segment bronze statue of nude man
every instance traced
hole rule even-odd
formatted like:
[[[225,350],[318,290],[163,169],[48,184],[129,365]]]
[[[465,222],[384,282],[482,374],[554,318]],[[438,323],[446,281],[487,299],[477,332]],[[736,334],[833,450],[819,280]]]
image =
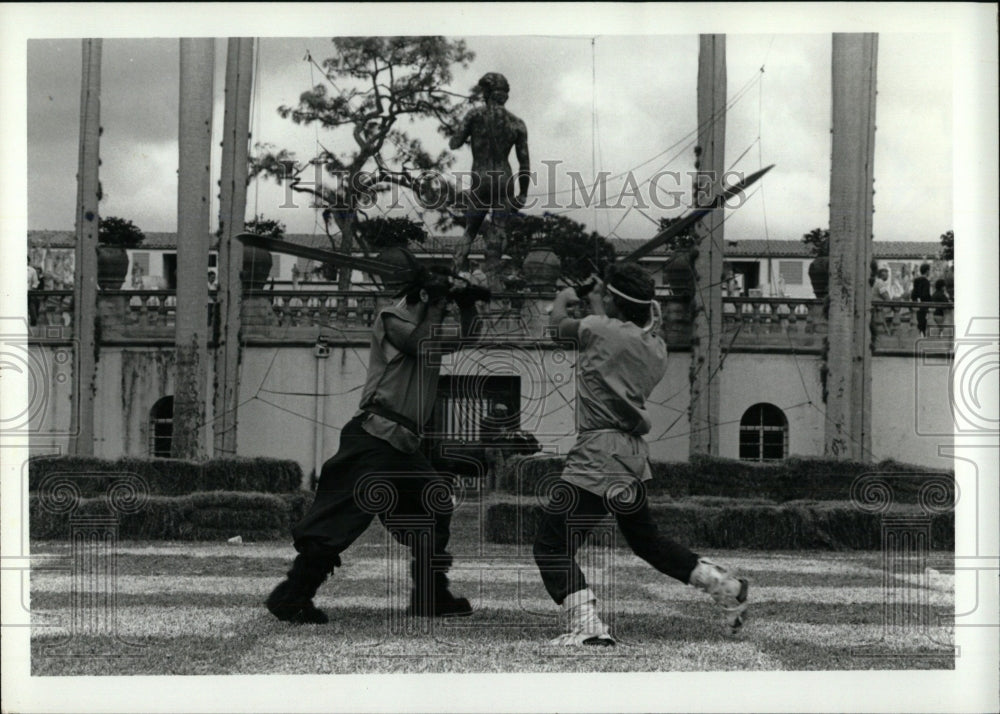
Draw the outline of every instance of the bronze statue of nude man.
[[[469,142],[473,156],[472,186],[461,194],[459,205],[465,216],[464,239],[456,250],[454,261],[456,269],[466,269],[470,249],[488,213],[492,213],[492,222],[500,227],[507,218],[525,205],[530,177],[530,167],[526,124],[504,107],[509,95],[509,84],[502,74],[490,72],[484,75],[477,84],[486,103],[469,111],[450,139],[450,148],[454,150]],[[515,176],[508,159],[512,147],[515,151],[519,170]],[[517,193],[513,192],[516,177]]]

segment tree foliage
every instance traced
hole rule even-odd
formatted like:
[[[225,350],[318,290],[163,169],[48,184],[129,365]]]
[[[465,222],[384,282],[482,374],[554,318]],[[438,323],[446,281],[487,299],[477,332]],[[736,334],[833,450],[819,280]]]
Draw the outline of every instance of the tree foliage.
[[[830,234],[829,229],[814,228],[810,232],[803,235],[802,242],[808,245],[813,257],[828,257],[829,253],[829,248]]]
[[[474,57],[462,40],[449,40],[443,37],[334,37],[332,56],[317,64],[310,55],[305,58],[323,73],[324,81],[301,94],[297,105],[278,107],[279,115],[303,126],[315,125],[331,133],[331,138],[320,141],[317,156],[305,161],[298,160],[292,152],[269,145],[258,145],[256,154],[251,160],[251,173],[288,181],[291,190],[310,195],[316,204],[323,207],[332,246],[348,253],[359,234],[358,213],[376,205],[380,194],[393,185],[412,190],[420,201],[420,180],[426,172],[447,170],[455,159],[447,150],[434,154],[400,126],[402,122],[429,121],[445,136],[457,122],[467,97],[447,91],[454,66],[466,67]],[[339,247],[329,229],[329,221],[335,222],[340,234]],[[442,209],[442,218],[446,223],[450,214]]]
[[[106,217],[99,220],[98,242],[102,244],[119,246],[127,248],[133,248],[138,246],[145,240],[145,235],[132,221],[113,216]]]
[[[285,224],[277,220],[267,218],[262,214],[256,216],[250,220],[245,222],[244,227],[246,232],[278,239],[284,239],[286,228]]]
[[[664,246],[669,250],[685,250],[694,247],[697,243],[697,239],[692,227],[679,233],[671,238]],[[659,231],[661,232],[668,229],[674,224],[682,220],[683,216],[669,218],[665,217],[659,220]]]
[[[568,278],[582,281],[596,272],[602,274],[607,266],[616,260],[615,250],[606,238],[595,232],[588,233],[584,225],[562,215],[546,213],[540,216],[519,214],[510,218],[505,227],[506,239],[505,250],[515,265],[520,266],[529,252],[535,248],[548,247],[560,258],[563,275]]]
[[[946,261],[954,261],[954,230],[949,230],[940,236],[941,249],[939,253],[939,259]]]
[[[405,247],[415,243],[420,245],[427,239],[427,234],[422,224],[406,218],[398,217],[391,218],[375,217],[358,223],[356,228],[359,239],[374,250],[396,246]]]

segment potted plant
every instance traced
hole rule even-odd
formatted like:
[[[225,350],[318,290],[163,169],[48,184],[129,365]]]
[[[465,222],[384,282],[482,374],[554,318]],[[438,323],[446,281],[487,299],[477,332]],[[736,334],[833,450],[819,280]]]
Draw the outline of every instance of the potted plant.
[[[262,248],[244,245],[243,252],[242,269],[240,275],[244,290],[262,290],[269,277],[273,263],[273,259],[270,252]],[[285,233],[285,225],[278,221],[260,215],[246,222],[244,228],[245,232],[271,237],[277,239],[284,239]]]
[[[821,300],[827,296],[829,288],[829,240],[830,236],[829,229],[816,228],[802,236],[802,242],[809,245],[813,259],[808,268],[808,273],[815,297]]]
[[[103,290],[116,290],[120,289],[128,272],[129,264],[127,249],[138,247],[145,238],[144,233],[129,220],[111,216],[100,220],[99,224],[97,254],[98,270],[98,285]]]
[[[595,232],[587,232],[584,225],[562,215],[547,213],[540,216],[530,215],[519,215],[510,219],[504,227],[506,240],[502,252],[509,254],[528,284],[536,288],[554,289],[559,277],[574,281],[583,281],[593,274],[602,272],[615,258],[614,248],[606,239]]]
[[[691,298],[695,292],[695,279],[694,262],[698,255],[695,236],[689,229],[676,235],[665,244],[668,254],[663,270],[664,283],[674,295]],[[674,218],[661,218],[659,224],[660,232],[669,229],[680,217]]]

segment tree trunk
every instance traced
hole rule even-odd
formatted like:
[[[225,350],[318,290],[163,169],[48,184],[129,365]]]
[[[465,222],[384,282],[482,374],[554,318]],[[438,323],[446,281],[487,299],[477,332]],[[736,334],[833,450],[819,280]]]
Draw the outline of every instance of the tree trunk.
[[[353,250],[354,246],[354,228],[356,220],[353,214],[349,214],[337,222],[342,234],[339,250],[344,253],[350,254]],[[338,290],[343,291],[349,291],[351,288],[351,279],[352,271],[349,267],[339,266],[338,273]]]

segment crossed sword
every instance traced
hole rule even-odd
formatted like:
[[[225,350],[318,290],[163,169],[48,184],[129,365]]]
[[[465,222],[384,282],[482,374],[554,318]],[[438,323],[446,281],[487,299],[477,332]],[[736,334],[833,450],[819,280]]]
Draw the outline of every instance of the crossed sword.
[[[234,237],[245,245],[264,249],[269,251],[313,260],[340,268],[356,269],[367,273],[382,284],[404,285],[416,279],[423,270],[413,255],[404,248],[390,248],[380,254],[379,258],[355,255],[341,251],[311,247],[276,238],[249,233],[240,233]],[[755,183],[774,167],[773,164],[755,172],[717,194],[711,201],[695,207],[617,262],[636,261],[669,242],[677,236],[691,229],[699,220],[722,207],[725,201],[739,194]],[[408,268],[382,259],[391,251],[400,252]],[[593,287],[593,283],[584,283],[576,286],[581,297]]]

